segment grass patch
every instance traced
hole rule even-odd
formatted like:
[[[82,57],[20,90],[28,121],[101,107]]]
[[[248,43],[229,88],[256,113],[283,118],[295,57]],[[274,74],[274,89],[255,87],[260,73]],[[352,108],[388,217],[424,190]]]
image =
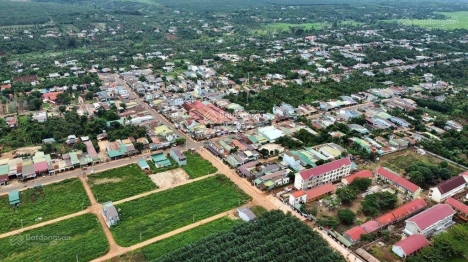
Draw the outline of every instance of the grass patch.
[[[183,166],[182,167],[184,171],[188,174],[191,179],[203,176],[210,174],[212,174],[218,171],[217,168],[212,165],[210,161],[207,160],[202,157],[197,153],[193,153],[185,152],[184,155],[186,156],[187,160],[187,165]]]
[[[0,239],[0,261],[77,261],[89,261],[105,254],[109,249],[107,240],[96,217],[91,214],[87,214],[29,231],[10,237]]]
[[[406,26],[417,26],[425,28],[435,28],[445,30],[468,29],[468,11],[460,11],[458,12],[435,12],[435,14],[443,15],[447,19],[429,19],[425,20],[413,19],[389,20],[384,20],[384,22],[396,22]]]
[[[115,201],[130,197],[142,193],[156,189],[157,187],[147,175],[135,164],[131,164],[126,166],[113,169],[91,175],[88,176],[88,181],[95,196],[98,202]]]
[[[49,185],[43,187],[44,197],[40,194],[36,194],[36,201],[34,202],[32,198],[34,194],[34,189],[28,189],[20,192],[20,198],[21,204],[17,207],[10,207],[8,197],[8,195],[0,196],[0,203],[0,233],[7,232],[25,227],[42,222],[50,220],[73,213],[78,212],[91,205],[82,184],[79,179],[70,179]]]
[[[114,262],[127,261],[153,261],[161,257],[167,253],[178,249],[193,243],[209,235],[230,229],[241,222],[240,220],[234,220],[224,217],[200,226],[165,239],[152,244],[130,253],[126,254],[122,257],[109,260]]]
[[[257,217],[261,216],[269,212],[263,207],[259,205],[254,205],[256,206],[252,206],[250,209]]]
[[[247,195],[232,182],[223,175],[218,175],[198,181],[128,202],[117,205],[117,208],[121,210],[119,216],[121,220],[120,224],[114,228],[112,228],[112,232],[116,240],[119,245],[128,246],[140,242],[140,233],[142,241],[152,238],[223,212],[238,206],[246,200],[252,199]]]

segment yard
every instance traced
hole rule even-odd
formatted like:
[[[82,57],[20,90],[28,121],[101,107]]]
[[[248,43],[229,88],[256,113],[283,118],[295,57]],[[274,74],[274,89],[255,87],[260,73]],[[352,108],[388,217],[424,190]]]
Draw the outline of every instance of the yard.
[[[165,254],[193,243],[209,235],[219,232],[229,230],[240,222],[240,220],[234,220],[224,217],[179,234],[173,236],[142,248],[134,252],[125,254],[123,257],[111,259],[112,262],[129,261],[152,261],[156,260]]]
[[[157,189],[157,187],[147,175],[135,164],[131,164],[123,167],[107,170],[106,171],[94,174],[88,176],[88,181],[95,196],[98,202],[102,203],[109,201],[115,201],[130,197],[138,194]]]
[[[109,248],[106,238],[96,217],[90,213],[50,225],[5,238],[0,239],[0,261],[7,261],[88,261],[106,254]]]
[[[247,195],[227,178],[223,175],[219,175],[181,186],[132,201],[120,204],[115,207],[121,210],[119,215],[121,220],[120,224],[111,230],[118,244],[122,246],[128,246],[151,238],[204,219],[229,210],[240,205],[251,198]]]
[[[8,195],[0,196],[0,222],[0,233],[2,233],[18,229],[42,222],[50,220],[73,213],[80,211],[88,207],[90,202],[79,179],[70,179],[49,185],[43,187],[43,194],[33,189],[28,189],[20,192],[20,198],[21,204],[17,207],[10,207],[8,199]]]
[[[186,156],[187,160],[187,165],[183,166],[182,167],[189,176],[191,179],[211,174],[212,174],[218,171],[217,168],[212,165],[211,162],[203,158],[197,153],[193,153],[185,152],[184,155]]]

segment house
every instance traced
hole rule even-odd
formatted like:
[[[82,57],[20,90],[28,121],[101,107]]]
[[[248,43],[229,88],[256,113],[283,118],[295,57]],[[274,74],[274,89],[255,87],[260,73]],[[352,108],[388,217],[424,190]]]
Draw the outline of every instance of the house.
[[[44,144],[52,144],[56,143],[56,140],[53,138],[45,138],[47,139],[43,139],[42,142]]]
[[[392,246],[392,251],[399,256],[399,257],[404,258],[420,250],[430,244],[429,243],[428,240],[421,234],[414,234],[396,243]]]
[[[382,180],[385,182],[389,183],[394,187],[400,191],[401,193],[409,195],[414,199],[414,198],[418,198],[421,192],[421,188],[394,172],[389,169],[382,167],[378,167],[376,170],[375,174],[377,178]]]
[[[373,175],[371,171],[369,170],[363,170],[356,173],[342,179],[341,182],[345,185],[349,185],[355,180],[353,179],[360,178],[372,178]]]
[[[347,157],[324,164],[310,169],[303,170],[296,174],[295,178],[294,187],[300,190],[304,190],[320,185],[336,181],[340,179],[349,175],[351,170],[352,163],[348,157]]]
[[[335,186],[332,185],[334,184],[329,183],[307,190],[308,191],[303,190],[299,190],[291,193],[289,196],[289,203],[291,206],[295,206],[295,205],[317,200],[321,198],[326,195],[333,193],[335,190]]]
[[[102,204],[102,214],[105,220],[108,227],[114,226],[118,224],[120,220],[118,213],[115,207],[112,202],[107,202]]]
[[[429,198],[438,203],[445,201],[448,198],[458,193],[463,190],[466,186],[466,181],[464,177],[462,176],[455,176],[439,184],[435,187],[431,188],[430,189],[428,196]]]
[[[427,237],[431,236],[438,231],[444,230],[454,224],[452,220],[453,216],[455,212],[451,206],[447,204],[438,204],[406,220],[406,225],[404,231],[407,235],[422,234]]]
[[[19,191],[17,190],[13,190],[8,193],[9,200],[9,204],[12,206],[15,206],[19,204],[20,202]]]
[[[139,167],[143,170],[150,170],[150,167],[145,159],[142,159],[137,162],[137,163]]]
[[[9,160],[8,164],[4,164],[0,165],[0,185],[4,185],[8,184],[9,178],[10,165],[10,161]],[[15,169],[14,174],[16,174],[16,161],[14,160],[13,159],[14,163],[14,167]]]
[[[163,152],[161,152],[151,155],[151,159],[157,168],[162,167],[166,167],[171,165],[171,163],[169,159],[167,159]]]
[[[254,213],[249,209],[246,207],[241,207],[237,209],[238,214],[240,218],[246,222],[248,222],[255,219],[256,217]]]
[[[258,128],[258,133],[263,136],[267,138],[271,143],[274,143],[276,139],[277,139],[284,136],[285,135],[284,132],[278,129],[277,129],[273,126],[268,126],[264,127]]]
[[[458,217],[463,220],[466,221],[468,221],[468,206],[461,202],[451,197],[445,201],[445,203],[450,205],[458,214]]]
[[[46,121],[47,119],[47,112],[35,112],[32,117],[32,119],[39,122],[40,123],[42,123]]]
[[[404,128],[408,128],[412,125],[410,123],[405,120],[401,118],[395,117],[391,117],[389,120],[394,123]]]
[[[179,148],[175,147],[171,148],[169,153],[172,158],[173,159],[177,162],[179,166],[186,165],[187,165],[187,159],[184,154],[183,154]]]
[[[16,128],[18,124],[18,120],[16,115],[14,115],[12,116],[6,117],[5,120],[6,124],[11,128]]]

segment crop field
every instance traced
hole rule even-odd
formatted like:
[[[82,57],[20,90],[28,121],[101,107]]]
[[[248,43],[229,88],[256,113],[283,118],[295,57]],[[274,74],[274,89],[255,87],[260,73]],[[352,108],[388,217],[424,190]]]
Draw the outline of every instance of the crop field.
[[[109,248],[106,238],[96,217],[90,213],[50,225],[5,238],[0,239],[0,261],[6,262],[21,261],[89,261],[105,254]]]
[[[399,24],[407,26],[417,26],[427,28],[433,28],[445,30],[468,29],[468,11],[461,11],[457,12],[436,12],[436,14],[443,15],[447,18],[445,19],[429,19],[425,20],[413,19],[389,20],[386,22],[396,22]]]
[[[219,175],[211,177],[135,200],[120,204],[116,206],[120,210],[120,224],[111,230],[118,244],[125,247],[160,235],[226,211],[240,205],[251,198],[247,195],[227,178],[223,175]]]
[[[112,259],[113,262],[134,261],[154,261],[161,257],[165,254],[193,243],[203,238],[212,234],[228,230],[242,222],[239,220],[235,220],[224,217],[200,226],[165,239],[152,244],[118,258]]]
[[[17,207],[10,207],[8,199],[8,195],[0,196],[0,203],[0,233],[2,233],[18,229],[42,222],[50,220],[73,213],[80,211],[88,207],[90,203],[82,184],[79,179],[69,179],[43,187],[43,195],[38,192],[35,193],[34,189],[28,189],[20,192],[20,198],[21,204]],[[34,194],[36,201],[33,200]]]
[[[109,170],[88,176],[88,181],[95,196],[97,201],[101,203],[109,201],[115,201],[130,197],[138,194],[157,189],[156,185],[151,180],[136,164],[131,164],[129,165]]]
[[[188,174],[190,178],[197,178],[199,177],[217,172],[217,168],[212,165],[210,161],[207,160],[202,157],[197,153],[191,153],[185,152],[184,155],[186,156],[187,160],[187,165],[183,166],[182,167],[187,174]]]

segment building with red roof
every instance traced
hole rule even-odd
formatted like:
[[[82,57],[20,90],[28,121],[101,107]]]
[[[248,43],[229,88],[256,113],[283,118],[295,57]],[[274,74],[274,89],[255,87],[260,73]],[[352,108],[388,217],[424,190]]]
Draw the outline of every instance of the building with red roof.
[[[392,248],[392,251],[399,256],[399,257],[404,258],[420,250],[429,244],[428,240],[423,236],[425,235],[418,234],[414,234],[394,244]]]
[[[344,177],[349,176],[351,169],[352,162],[351,162],[349,157],[339,159],[307,170],[303,170],[296,174],[295,179],[294,188],[299,189],[306,190],[307,188],[311,188],[331,182],[338,181]]]
[[[356,178],[371,178],[373,175],[371,171],[369,170],[363,170],[356,173],[342,179],[341,181],[344,185],[348,185],[352,183]]]
[[[362,227],[360,226],[356,226],[344,232],[343,235],[346,239],[354,244],[355,243],[357,243],[362,235],[367,233],[365,229]]]
[[[427,237],[432,236],[435,232],[443,230],[449,227],[454,224],[452,219],[455,212],[451,206],[447,204],[438,204],[406,220],[406,224],[404,232],[409,235],[418,234],[422,234]]]
[[[325,184],[311,189],[306,191],[304,190],[299,190],[291,193],[289,197],[289,204],[293,206],[297,204],[304,203],[312,201],[314,201],[323,197],[324,196],[334,192],[335,191],[335,187],[330,183],[329,184]]]
[[[58,95],[64,92],[60,91],[58,92],[52,92],[43,94],[42,98],[44,99],[42,100],[51,101],[56,101]]]
[[[365,229],[367,233],[371,233],[376,231],[380,229],[381,228],[380,224],[376,221],[374,220],[370,220],[360,226]]]
[[[468,221],[468,206],[454,198],[450,197],[445,202],[445,203],[450,205],[453,209],[454,208],[461,220]]]
[[[412,196],[412,198],[418,198],[421,192],[421,188],[413,183],[402,177],[398,174],[389,169],[382,167],[378,167],[375,173],[377,178],[389,183],[394,187],[400,191],[401,193],[406,194]]]
[[[459,176],[456,176],[442,182],[435,187],[431,188],[430,189],[428,196],[430,198],[434,201],[438,203],[445,201],[445,200],[454,195],[462,191],[466,186],[466,181],[463,175]]]

